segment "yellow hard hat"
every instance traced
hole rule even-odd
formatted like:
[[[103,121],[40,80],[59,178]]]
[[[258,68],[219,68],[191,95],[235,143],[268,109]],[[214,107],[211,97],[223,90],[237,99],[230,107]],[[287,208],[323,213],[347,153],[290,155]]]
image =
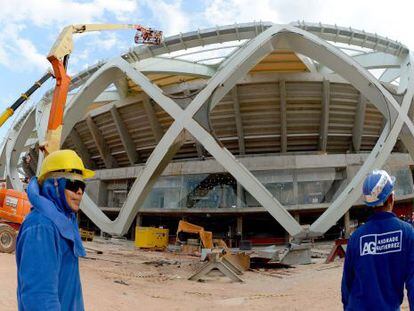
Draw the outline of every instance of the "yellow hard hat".
[[[53,172],[64,172],[73,173],[74,171],[80,175],[85,179],[93,177],[96,173],[92,170],[86,169],[81,158],[77,154],[75,151],[66,149],[67,150],[61,150],[55,151],[48,155],[43,161],[38,179],[41,183],[47,174]]]

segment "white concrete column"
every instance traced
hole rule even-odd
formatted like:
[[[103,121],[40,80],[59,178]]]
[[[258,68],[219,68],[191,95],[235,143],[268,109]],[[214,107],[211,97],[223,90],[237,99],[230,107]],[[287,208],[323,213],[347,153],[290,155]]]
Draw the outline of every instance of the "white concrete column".
[[[237,208],[240,208],[245,206],[245,199],[242,185],[238,182],[237,183],[236,194],[237,198],[236,200]]]

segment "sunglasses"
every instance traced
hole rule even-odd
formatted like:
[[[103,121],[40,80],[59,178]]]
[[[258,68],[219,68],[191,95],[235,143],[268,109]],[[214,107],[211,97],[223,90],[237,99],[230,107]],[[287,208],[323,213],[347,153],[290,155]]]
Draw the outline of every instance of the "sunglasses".
[[[65,189],[70,190],[68,191],[76,192],[80,189],[82,190],[82,194],[83,193],[86,187],[86,184],[82,181],[78,180],[66,179],[66,184]]]

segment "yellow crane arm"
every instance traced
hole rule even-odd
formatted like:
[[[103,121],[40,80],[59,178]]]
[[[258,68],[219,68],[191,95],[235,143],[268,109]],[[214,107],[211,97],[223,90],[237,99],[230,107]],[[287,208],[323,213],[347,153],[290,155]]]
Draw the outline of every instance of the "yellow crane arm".
[[[45,83],[48,79],[52,77],[52,76],[51,72],[47,72],[37,81],[24,93],[9,107],[0,115],[0,127],[8,120],[21,105],[25,103],[34,92],[41,87],[43,83]]]
[[[70,25],[65,27],[52,47],[47,57],[48,61],[52,64],[54,75],[56,79],[56,86],[53,95],[50,116],[48,122],[46,137],[46,141],[42,143],[40,147],[46,154],[46,155],[60,148],[63,117],[64,109],[71,79],[67,74],[66,70],[69,56],[73,49],[73,34],[95,31],[110,30],[136,29],[135,42],[144,44],[157,45],[161,43],[162,37],[162,31],[155,30],[138,25],[130,24],[81,24],[77,25]]]
[[[62,61],[64,57],[72,52],[73,48],[73,34],[88,32],[99,31],[113,30],[132,29],[136,29],[144,34],[147,33],[152,35],[147,38],[157,38],[160,40],[148,41],[143,41],[143,43],[150,44],[159,44],[162,38],[162,32],[153,30],[136,24],[80,24],[76,25],[70,25],[65,27],[61,32],[58,38],[52,47],[47,57],[49,59],[54,57]]]

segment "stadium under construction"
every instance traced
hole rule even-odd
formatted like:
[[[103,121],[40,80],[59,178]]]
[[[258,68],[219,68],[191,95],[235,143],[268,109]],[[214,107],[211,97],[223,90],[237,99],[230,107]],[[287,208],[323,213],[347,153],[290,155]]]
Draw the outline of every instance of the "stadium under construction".
[[[396,177],[396,214],[411,219],[414,194],[412,172],[414,149],[414,134],[412,100],[414,88],[411,54],[406,46],[390,39],[355,29],[329,25],[300,22],[283,25],[261,22],[216,27],[167,37],[160,46],[138,46],[110,60],[99,62],[72,77],[63,128],[63,147],[77,151],[87,166],[96,170],[96,176],[88,181],[86,194],[82,202],[81,226],[114,235],[124,235],[131,239],[135,225],[167,227],[174,234],[179,220],[183,218],[200,225],[234,245],[241,239],[260,245],[284,243],[291,237],[301,239],[323,236],[333,238],[350,231],[370,215],[361,200],[361,184],[368,171],[382,167]],[[10,187],[21,191],[24,187],[22,176],[30,177],[37,173],[39,158],[38,144],[43,141],[53,92],[49,91],[35,106],[21,112],[10,129],[1,153],[2,173]]]

